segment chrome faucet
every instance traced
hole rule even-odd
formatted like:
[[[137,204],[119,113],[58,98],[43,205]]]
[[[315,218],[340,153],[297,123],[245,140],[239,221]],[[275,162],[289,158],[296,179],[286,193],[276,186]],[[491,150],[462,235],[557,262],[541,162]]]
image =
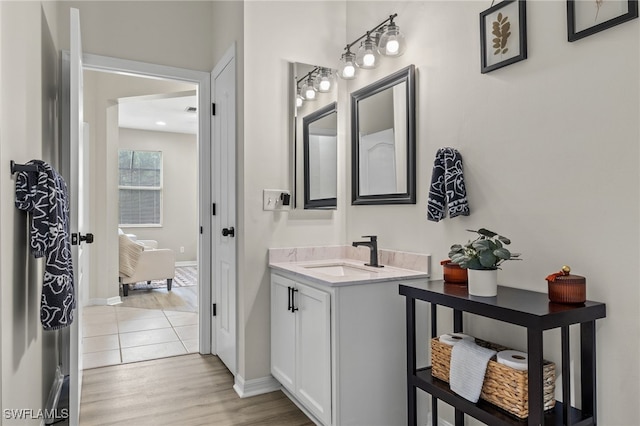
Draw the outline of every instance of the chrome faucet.
[[[378,262],[377,236],[363,236],[363,238],[369,238],[371,241],[364,241],[354,242],[351,244],[355,247],[361,246],[365,246],[369,247],[370,251],[370,262],[365,264],[367,266],[377,267],[381,268],[384,265],[379,265]]]

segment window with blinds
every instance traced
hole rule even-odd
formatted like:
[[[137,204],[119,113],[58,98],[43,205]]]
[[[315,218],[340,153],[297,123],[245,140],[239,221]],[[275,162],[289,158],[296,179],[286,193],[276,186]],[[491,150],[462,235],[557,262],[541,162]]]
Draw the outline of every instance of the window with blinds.
[[[119,149],[119,225],[157,226],[162,224],[162,152],[156,151],[140,151]]]

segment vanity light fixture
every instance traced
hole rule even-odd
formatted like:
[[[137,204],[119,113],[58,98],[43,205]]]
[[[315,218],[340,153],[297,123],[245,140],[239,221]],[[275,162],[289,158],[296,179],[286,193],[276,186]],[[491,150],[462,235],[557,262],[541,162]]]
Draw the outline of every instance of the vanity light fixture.
[[[379,63],[379,55],[391,57],[396,57],[402,55],[406,48],[406,43],[404,35],[394,21],[398,14],[394,14],[352,42],[346,45],[345,50],[340,59],[340,64],[338,75],[342,78],[347,80],[355,78],[357,73],[355,65],[364,69],[372,69],[377,67]],[[354,45],[364,39],[355,56],[350,50]]]

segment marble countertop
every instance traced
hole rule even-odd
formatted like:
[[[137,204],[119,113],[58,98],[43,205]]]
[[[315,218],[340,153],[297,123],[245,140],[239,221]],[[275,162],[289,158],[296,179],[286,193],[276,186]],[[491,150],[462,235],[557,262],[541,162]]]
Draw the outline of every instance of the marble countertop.
[[[391,281],[400,281],[416,279],[427,279],[429,275],[429,269],[430,255],[424,255],[399,252],[394,252],[394,255],[381,257],[380,263],[385,266],[381,268],[366,266],[368,259],[368,251],[361,254],[367,254],[367,262],[358,254],[348,258],[349,250],[318,250],[318,248],[311,248],[312,254],[308,253],[306,249],[270,249],[269,265],[272,269],[281,271],[325,285],[332,286],[355,285]]]

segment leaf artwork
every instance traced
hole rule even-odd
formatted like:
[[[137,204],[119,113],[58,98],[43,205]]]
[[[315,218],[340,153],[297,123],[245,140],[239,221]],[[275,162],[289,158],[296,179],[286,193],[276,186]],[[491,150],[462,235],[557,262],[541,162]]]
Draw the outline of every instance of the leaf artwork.
[[[496,20],[492,24],[492,33],[495,37],[492,39],[494,51],[494,55],[503,54],[508,53],[508,48],[506,47],[509,37],[511,34],[510,30],[511,26],[508,16],[498,13]],[[604,1],[602,0],[596,0],[599,1]]]
[[[598,18],[599,11],[601,7],[604,0],[595,0],[596,6],[596,14],[594,20],[594,22],[596,22]]]

